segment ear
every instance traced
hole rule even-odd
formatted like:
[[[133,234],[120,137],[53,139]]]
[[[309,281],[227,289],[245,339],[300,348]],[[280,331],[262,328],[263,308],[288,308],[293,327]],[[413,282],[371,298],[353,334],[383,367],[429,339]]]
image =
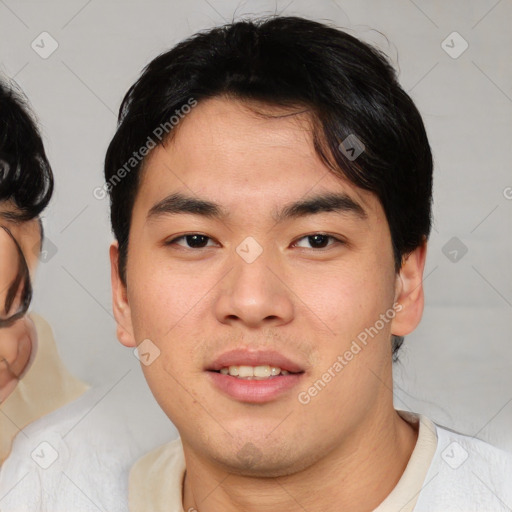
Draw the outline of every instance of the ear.
[[[110,247],[111,278],[113,311],[117,326],[116,334],[120,343],[128,347],[135,347],[136,345],[132,324],[131,312],[127,297],[127,288],[120,278],[118,265],[119,253],[118,242],[114,241]]]
[[[422,244],[409,254],[403,262],[399,273],[396,278],[395,292],[396,314],[391,323],[391,334],[398,336],[404,336],[410,334],[417,326],[421,319],[424,307],[423,278],[423,274],[426,258],[427,243],[425,239]]]

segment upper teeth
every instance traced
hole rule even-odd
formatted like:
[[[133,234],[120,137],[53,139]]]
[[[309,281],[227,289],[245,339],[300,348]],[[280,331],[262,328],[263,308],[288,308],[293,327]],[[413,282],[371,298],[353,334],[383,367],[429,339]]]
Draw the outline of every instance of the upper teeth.
[[[288,376],[289,372],[278,367],[268,365],[252,366],[246,366],[243,365],[239,366],[233,366],[225,367],[220,369],[220,373],[227,375],[236,376],[242,378],[249,378],[253,377],[260,378],[265,378],[279,375],[279,374]]]

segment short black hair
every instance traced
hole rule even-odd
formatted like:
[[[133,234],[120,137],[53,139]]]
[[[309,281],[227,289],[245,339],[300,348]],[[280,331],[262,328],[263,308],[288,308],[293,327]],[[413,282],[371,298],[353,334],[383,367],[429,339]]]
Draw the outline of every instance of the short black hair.
[[[28,221],[37,218],[48,204],[53,193],[54,183],[53,173],[45,152],[41,136],[37,127],[35,119],[21,90],[12,80],[0,79],[0,202],[12,200],[15,210],[3,213],[2,216],[18,222]]]
[[[110,197],[112,229],[119,244],[119,271],[121,279],[126,283],[126,263],[132,210],[140,181],[141,162],[136,162],[127,173],[126,166],[135,151],[144,146],[156,128],[163,125],[192,98],[196,101],[222,96],[292,109],[305,107],[311,114],[315,151],[335,174],[346,178],[359,187],[375,193],[382,205],[390,228],[396,271],[400,269],[404,257],[425,242],[431,230],[431,215],[433,160],[422,118],[412,100],[399,84],[396,73],[385,54],[334,26],[298,17],[272,16],[258,19],[238,21],[195,34],[153,60],[126,94],[121,105],[117,130],[107,150],[104,171]],[[359,148],[365,150],[355,159],[343,144],[346,140],[356,140]],[[393,355],[397,352],[404,338],[394,336]]]

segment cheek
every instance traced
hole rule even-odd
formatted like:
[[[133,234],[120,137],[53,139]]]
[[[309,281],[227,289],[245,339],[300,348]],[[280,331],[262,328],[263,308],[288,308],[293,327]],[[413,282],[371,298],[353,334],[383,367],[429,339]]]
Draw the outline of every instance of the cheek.
[[[138,344],[148,338],[156,347],[157,358],[149,365],[141,365],[147,382],[159,404],[165,412],[186,409],[188,394],[183,392],[181,385],[185,385],[184,376],[186,370],[189,379],[191,371],[199,366],[192,362],[197,360],[197,346],[204,337],[207,319],[205,309],[211,308],[211,299],[207,292],[216,282],[209,265],[204,272],[191,273],[190,269],[178,264],[172,265],[165,257],[165,251],[155,251],[151,254],[142,250],[134,250],[130,255],[127,269],[128,299],[134,336]]]
[[[175,275],[162,258],[157,258],[149,251],[145,250],[142,242],[140,248],[133,247],[127,262],[127,284],[128,302],[130,306],[132,324],[137,343],[143,339],[148,338],[156,343],[163,337],[182,315],[188,289],[179,277]]]
[[[35,331],[35,327],[31,326],[31,321],[26,318],[22,318],[9,328],[0,330],[0,360],[4,359],[8,362],[9,366],[15,375],[21,375],[29,361],[32,351],[33,344],[35,344],[37,335]]]
[[[19,332],[13,331],[12,327],[6,329],[0,330],[0,360],[5,359],[10,365],[14,362],[17,356],[20,338]]]
[[[292,287],[305,308],[305,314],[309,317],[314,313],[315,323],[328,333],[345,340],[353,336],[376,321],[381,313],[385,312],[393,298],[393,288],[394,280],[390,273],[372,258],[367,261],[345,262],[335,266],[331,265],[314,272],[302,272],[295,277],[295,286]]]
[[[151,263],[147,265],[140,264],[137,268],[133,267],[128,286],[128,298],[134,335],[137,343],[149,339],[157,348],[159,352],[158,363],[143,368],[151,387],[153,381],[157,387],[159,379],[166,380],[166,371],[174,374],[192,360],[194,346],[201,338],[205,323],[205,308],[210,307],[209,298],[204,296],[210,287],[206,276],[196,276],[192,279],[189,275],[173,271],[162,264]],[[171,379],[167,374],[167,380]]]

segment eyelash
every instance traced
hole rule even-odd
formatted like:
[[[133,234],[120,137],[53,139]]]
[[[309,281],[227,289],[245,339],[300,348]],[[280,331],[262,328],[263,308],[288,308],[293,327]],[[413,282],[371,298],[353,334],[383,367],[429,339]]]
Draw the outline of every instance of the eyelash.
[[[295,245],[301,240],[316,236],[322,236],[334,241],[335,243],[326,245],[328,247],[316,248],[307,248],[315,251],[319,251],[326,250],[334,245],[345,245],[344,241],[332,235],[325,233],[319,232],[302,236],[293,244]],[[189,234],[182,235],[164,243],[167,247],[178,243],[176,242],[191,236],[198,236],[203,237],[209,240],[213,240],[212,238],[207,236],[200,233],[187,233]],[[196,251],[208,248],[208,246],[199,248],[187,247],[179,246],[185,249]]]

